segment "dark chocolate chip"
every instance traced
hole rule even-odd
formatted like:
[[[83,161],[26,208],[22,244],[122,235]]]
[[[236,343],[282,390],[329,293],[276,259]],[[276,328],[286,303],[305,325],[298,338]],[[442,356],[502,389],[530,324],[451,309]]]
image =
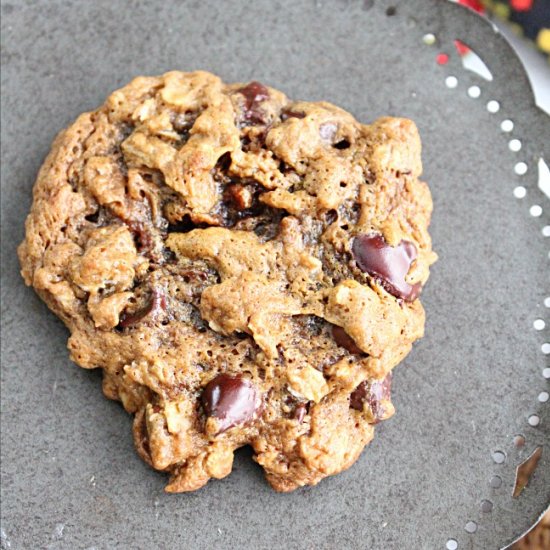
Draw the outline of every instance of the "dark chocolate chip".
[[[171,250],[167,248],[164,248],[162,252],[163,258],[163,262],[172,264],[177,262],[177,257],[175,253]]]
[[[308,412],[308,407],[306,403],[299,403],[295,409],[293,414],[293,418],[299,422],[297,423],[302,423],[305,417]]]
[[[244,136],[240,139],[241,145],[241,149],[245,152],[249,152],[251,148],[252,141],[248,136]]]
[[[364,381],[359,384],[351,394],[350,397],[350,407],[356,410],[361,411],[363,410],[363,406],[368,394],[369,386],[370,388],[368,381]]]
[[[164,294],[157,289],[154,289],[151,294],[151,298],[146,306],[142,309],[132,314],[122,314],[120,319],[119,326],[123,328],[131,327],[137,325],[147,317],[155,318],[161,311],[166,311],[166,298]]]
[[[156,263],[163,263],[164,257],[157,244],[157,237],[162,237],[167,228],[167,224],[164,219],[158,223],[158,226],[153,225],[150,221],[144,221],[123,217],[125,216],[117,216],[126,224],[133,235],[138,252]]]
[[[245,104],[247,109],[251,109],[255,104],[265,100],[269,98],[269,92],[267,88],[262,84],[256,81],[252,81],[244,87],[239,89],[239,92],[245,96],[246,103]]]
[[[290,118],[294,118],[303,119],[306,115],[302,112],[298,112],[290,110],[285,110],[281,112],[281,121],[285,121]]]
[[[269,90],[262,84],[256,81],[253,81],[237,91],[245,97],[244,111],[243,113],[245,119],[251,122],[260,124],[265,123],[264,113],[259,110],[259,104],[269,98]]]
[[[195,229],[199,227],[198,225],[193,222],[189,214],[185,214],[177,223],[172,223],[168,225],[167,232],[170,233],[186,233]]]
[[[134,234],[137,244],[138,251],[147,254],[153,250],[155,246],[155,240],[150,228],[147,225],[139,221],[129,220],[126,222],[130,230]]]
[[[345,331],[342,327],[334,325],[332,328],[332,332],[333,338],[337,344],[337,345],[342,347],[349,351],[352,354],[364,354],[364,352],[359,348],[355,342]]]
[[[388,245],[382,235],[378,234],[371,235],[361,234],[354,238],[352,245],[352,252],[359,268],[378,280],[388,292],[397,297],[409,301],[416,299],[421,289],[421,283],[411,285],[404,280],[412,263],[417,256],[417,250],[413,243],[402,240],[395,248]]]
[[[208,278],[208,273],[203,270],[197,269],[188,269],[181,272],[180,271],[180,275],[186,283],[193,282],[205,282]]]
[[[100,209],[98,208],[95,212],[85,216],[85,220],[91,223],[95,224],[99,221]]]
[[[187,112],[185,113],[180,113],[172,115],[171,120],[172,126],[176,132],[180,135],[181,139],[185,142],[189,137],[191,128],[192,128],[199,113],[191,112]]]
[[[325,222],[328,226],[335,222],[338,217],[338,213],[336,209],[331,209],[326,212],[324,216]]]
[[[344,139],[334,144],[333,147],[337,149],[341,150],[349,148],[351,144],[350,143],[348,140]]]
[[[221,171],[225,172],[230,168],[232,161],[231,154],[232,153],[226,152],[219,158],[216,164],[215,169],[219,169]]]
[[[370,381],[366,380],[360,384],[352,393],[350,397],[350,407],[359,411],[363,411],[365,405],[369,408],[375,423],[379,422],[385,413],[382,403],[383,400],[389,400],[391,393],[391,386],[392,374],[390,373],[381,381],[376,380]]]
[[[202,403],[207,416],[216,418],[218,422],[218,434],[232,427],[251,421],[257,412],[257,391],[251,381],[240,376],[231,376],[227,374],[221,374],[208,383],[202,394]]]

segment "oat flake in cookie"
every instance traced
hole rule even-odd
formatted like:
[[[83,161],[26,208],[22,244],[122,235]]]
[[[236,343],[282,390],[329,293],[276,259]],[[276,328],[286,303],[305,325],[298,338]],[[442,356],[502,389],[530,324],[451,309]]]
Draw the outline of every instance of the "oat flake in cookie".
[[[330,103],[291,102],[283,93],[256,82],[228,85],[212,74],[171,72],[159,77],[139,78],[112,94],[98,111],[83,114],[56,139],[35,183],[33,207],[26,223],[26,238],[19,249],[23,276],[68,327],[71,358],[83,368],[103,368],[103,392],[133,415],[136,450],[152,467],[170,473],[168,492],[190,491],[231,473],[234,449],[250,444],[270,484],[279,492],[313,484],[352,465],[373,435],[374,425],[394,413],[390,398],[391,371],[424,333],[424,311],[418,298],[435,258],[427,229],[433,204],[427,185],[421,181],[420,140],[413,121],[386,117],[366,126]]]

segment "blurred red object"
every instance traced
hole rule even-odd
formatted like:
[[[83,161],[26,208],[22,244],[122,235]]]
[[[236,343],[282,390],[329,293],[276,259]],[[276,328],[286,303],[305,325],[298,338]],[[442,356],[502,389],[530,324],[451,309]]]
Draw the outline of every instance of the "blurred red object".
[[[471,9],[479,13],[485,13],[485,10],[483,4],[481,0],[458,0],[459,3],[470,8]],[[528,2],[523,2],[519,0],[518,3],[523,4],[527,3]],[[533,2],[529,2],[529,4],[531,3]]]
[[[511,0],[511,7],[516,11],[527,11],[531,8],[533,4],[533,0]]]
[[[454,42],[456,49],[461,56],[465,55],[470,50],[464,43],[459,40],[455,40]]]
[[[458,4],[459,3],[477,12],[484,15],[485,11],[483,4],[481,0],[458,0]],[[455,40],[455,46],[458,52],[461,56],[465,55],[469,50],[469,48],[459,40]]]

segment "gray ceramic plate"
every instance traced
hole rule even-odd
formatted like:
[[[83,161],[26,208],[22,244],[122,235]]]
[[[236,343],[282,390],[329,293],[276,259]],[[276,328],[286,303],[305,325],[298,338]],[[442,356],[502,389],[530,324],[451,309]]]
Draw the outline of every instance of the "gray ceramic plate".
[[[550,339],[548,333],[549,315],[548,244],[550,203],[537,186],[538,159],[550,159],[550,122],[534,105],[527,78],[514,53],[492,27],[461,7],[438,0],[217,1],[213,0],[172,2],[105,0],[16,0],[2,5],[2,326],[2,548],[108,549],[113,548],[347,548],[392,549],[501,548],[533,524],[550,502],[550,467],[548,393]],[[247,450],[239,451],[233,474],[193,494],[164,495],[164,476],[149,469],[134,453],[130,430],[131,421],[119,405],[101,397],[100,373],[83,371],[69,362],[65,344],[68,332],[20,280],[14,248],[21,239],[35,174],[56,132],[71,122],[81,111],[96,108],[111,91],[139,74],[155,74],[174,69],[209,69],[229,81],[261,80],[297,98],[329,100],[350,110],[364,122],[385,114],[413,117],[423,137],[425,174],[434,194],[433,241],[440,256],[422,298],[428,314],[426,335],[395,374],[395,417],[379,427],[374,441],[351,470],[293,494],[281,495],[270,490]],[[454,38],[471,45],[492,71],[492,82],[464,69],[457,54],[444,67],[434,63],[437,52],[453,53]],[[516,499],[511,498],[516,466],[542,445],[542,458],[526,490]],[[516,433],[525,436],[525,445],[518,449],[512,442]],[[501,131],[502,120],[513,121],[511,133]],[[422,41],[431,32],[438,42],[430,47]],[[510,139],[520,140],[520,151],[509,150]]]

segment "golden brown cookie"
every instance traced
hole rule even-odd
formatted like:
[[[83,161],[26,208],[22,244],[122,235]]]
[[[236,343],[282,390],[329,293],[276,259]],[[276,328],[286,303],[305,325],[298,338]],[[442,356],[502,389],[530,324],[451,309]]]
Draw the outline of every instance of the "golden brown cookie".
[[[71,358],[83,368],[103,368],[103,392],[134,415],[134,436],[139,455],[156,469],[171,473],[168,492],[190,491],[231,473],[234,449],[249,444],[275,490],[286,491],[315,483],[352,465],[373,435],[373,425],[394,413],[390,398],[391,369],[407,355],[414,341],[423,335],[424,312],[418,297],[435,259],[427,229],[433,205],[427,185],[418,179],[421,172],[420,139],[413,121],[386,117],[366,126],[332,104],[289,101],[283,93],[256,82],[228,85],[212,74],[171,72],[159,77],[141,77],[112,94],[98,111],[84,114],[58,136],[38,176],[24,241],[19,248],[23,276],[68,327]]]

